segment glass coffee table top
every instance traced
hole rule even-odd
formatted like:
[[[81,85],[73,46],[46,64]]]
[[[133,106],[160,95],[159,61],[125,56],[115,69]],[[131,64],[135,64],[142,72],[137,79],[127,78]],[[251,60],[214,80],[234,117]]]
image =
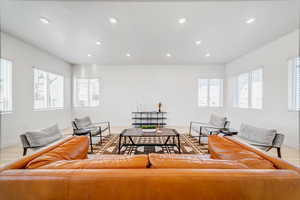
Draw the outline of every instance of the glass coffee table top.
[[[160,128],[153,132],[145,132],[140,128],[129,128],[131,129],[126,129],[122,131],[121,135],[124,136],[141,137],[155,137],[172,136],[176,136],[180,134],[174,129],[164,128]]]
[[[179,153],[181,153],[180,144],[180,136],[178,132],[174,129],[164,128],[160,128],[155,131],[151,132],[145,132],[140,128],[131,128],[129,129],[124,129],[121,134],[120,132],[119,139],[118,152],[120,155],[122,147],[128,147],[137,146],[135,147],[144,146],[158,146],[173,147],[177,147]],[[134,137],[135,139],[137,137],[161,137],[163,142],[159,143],[142,143],[134,141]]]

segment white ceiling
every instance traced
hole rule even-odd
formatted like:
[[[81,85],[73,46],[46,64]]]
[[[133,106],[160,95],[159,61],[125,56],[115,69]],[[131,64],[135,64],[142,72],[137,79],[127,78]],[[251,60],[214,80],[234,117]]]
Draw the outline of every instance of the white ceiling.
[[[15,1],[1,0],[1,17],[3,30],[74,64],[151,64],[192,64],[215,63],[225,63],[287,33],[297,29],[298,25],[297,0],[277,1],[262,1],[194,2],[106,2],[92,1],[84,2],[76,1],[72,2]],[[249,17],[255,17],[256,21],[252,24],[246,24],[245,20]],[[110,17],[118,18],[118,24],[112,24],[108,22]],[[44,17],[50,20],[50,24],[45,24],[40,21],[40,17]],[[179,24],[177,19],[184,17],[188,20],[185,24]],[[198,46],[194,45],[196,40],[202,40],[202,44]],[[103,43],[99,46],[94,43],[99,40]],[[168,51],[173,57],[165,57]],[[205,57],[206,52],[210,53],[211,57]],[[131,53],[131,57],[126,57],[127,52]],[[88,58],[88,54],[93,55]]]

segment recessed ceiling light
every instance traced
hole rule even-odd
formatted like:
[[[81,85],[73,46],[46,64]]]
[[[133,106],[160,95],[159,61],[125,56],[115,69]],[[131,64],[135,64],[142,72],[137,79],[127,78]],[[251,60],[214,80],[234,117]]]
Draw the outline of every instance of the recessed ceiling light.
[[[49,24],[51,22],[49,20],[43,17],[42,18],[41,16],[40,21],[46,24]]]
[[[126,56],[129,57],[132,55],[130,53],[126,53]]]
[[[203,41],[199,40],[195,42],[196,45],[200,45],[202,42]]]
[[[247,18],[245,22],[248,24],[250,24],[254,22],[255,22],[256,19],[254,18]]]
[[[112,17],[110,18],[109,19],[110,23],[112,24],[116,24],[118,21],[116,18]]]
[[[96,45],[101,45],[101,43],[102,42],[98,41],[97,40]]]
[[[178,18],[178,23],[181,24],[182,24],[186,23],[187,19],[185,18],[180,18],[179,20]]]
[[[86,56],[90,57],[93,55],[89,54]]]
[[[210,53],[206,53],[205,55],[206,57],[210,57]]]
[[[172,55],[170,53],[166,53],[166,57],[171,57]]]

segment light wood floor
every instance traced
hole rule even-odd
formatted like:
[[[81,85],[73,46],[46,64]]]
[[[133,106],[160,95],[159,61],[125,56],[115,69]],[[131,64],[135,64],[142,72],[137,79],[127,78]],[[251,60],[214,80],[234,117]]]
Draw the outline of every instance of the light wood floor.
[[[16,160],[22,157],[22,152],[23,150],[21,144],[17,144],[19,145],[14,145],[9,147],[3,148],[0,152],[0,165]],[[285,146],[283,146],[282,149],[282,159],[283,159],[296,165],[300,166],[300,150],[293,148]],[[112,133],[116,134],[121,132],[125,127],[115,127],[117,128],[112,128]],[[187,128],[179,127],[173,127],[171,128],[175,128],[181,133],[187,133]],[[273,156],[277,156],[276,149],[269,151],[268,154]],[[65,135],[70,135],[72,134],[72,130],[68,129],[63,131]],[[32,151],[28,151],[28,154],[34,153]]]

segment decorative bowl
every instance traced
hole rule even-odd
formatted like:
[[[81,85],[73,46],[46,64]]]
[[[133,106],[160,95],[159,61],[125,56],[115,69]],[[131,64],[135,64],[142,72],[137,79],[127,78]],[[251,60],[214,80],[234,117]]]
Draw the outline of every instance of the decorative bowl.
[[[142,129],[143,132],[148,133],[152,133],[156,132],[157,129],[156,128],[154,129]]]

